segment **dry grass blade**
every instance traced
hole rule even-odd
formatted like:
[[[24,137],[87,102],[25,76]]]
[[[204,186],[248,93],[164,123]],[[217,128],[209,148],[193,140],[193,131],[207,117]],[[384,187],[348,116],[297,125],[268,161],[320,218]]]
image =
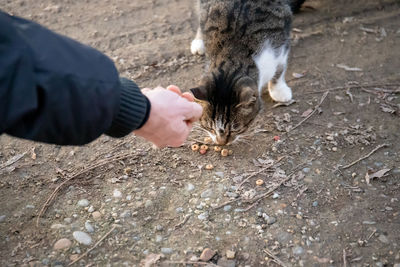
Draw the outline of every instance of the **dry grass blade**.
[[[199,265],[204,265],[218,267],[222,267],[220,266],[210,262],[191,261],[166,261],[163,263],[172,264],[181,264],[185,266],[188,264],[193,264],[194,266]]]
[[[354,85],[342,86],[330,88],[325,90],[321,90],[309,92],[305,92],[301,94],[303,95],[312,94],[323,93],[329,91],[336,91],[354,89],[365,88],[384,87],[396,87],[400,86],[400,84],[398,83],[390,83],[386,84],[370,84]],[[398,92],[397,90],[395,91],[390,91],[394,93]]]
[[[102,237],[94,246],[89,249],[79,257],[73,261],[69,264],[67,265],[70,266],[74,264],[80,260],[85,257],[94,249],[108,236],[116,229],[116,226],[112,226],[114,227]]]
[[[384,147],[388,147],[390,145],[388,144],[382,144],[378,146],[369,153],[366,155],[358,159],[347,165],[340,167],[340,169],[346,169],[365,159],[369,157],[374,153],[380,149]]]
[[[313,111],[306,117],[296,125],[288,131],[288,133],[292,131],[297,128],[307,120],[316,112],[323,102],[327,96],[329,92],[330,91],[326,91],[322,97],[319,103],[315,107]]]
[[[268,256],[272,258],[274,262],[283,267],[287,267],[289,265],[287,265],[282,261],[268,249],[266,249],[268,248],[264,249],[264,251]]]

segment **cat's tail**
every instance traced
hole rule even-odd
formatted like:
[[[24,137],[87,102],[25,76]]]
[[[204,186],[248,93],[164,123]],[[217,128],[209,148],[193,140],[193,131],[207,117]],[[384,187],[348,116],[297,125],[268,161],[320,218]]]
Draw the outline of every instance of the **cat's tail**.
[[[306,0],[290,0],[290,5],[293,13],[295,13],[299,12],[300,9],[302,5],[305,1]]]

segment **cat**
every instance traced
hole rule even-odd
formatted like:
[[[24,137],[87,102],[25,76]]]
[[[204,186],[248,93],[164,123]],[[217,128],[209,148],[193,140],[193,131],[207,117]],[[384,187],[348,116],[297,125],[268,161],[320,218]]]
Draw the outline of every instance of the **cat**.
[[[215,144],[222,145],[228,145],[239,140],[252,123],[261,109],[262,105],[261,98],[262,91],[267,85],[270,96],[274,101],[285,102],[292,100],[292,91],[287,85],[284,78],[290,45],[290,36],[292,17],[292,12],[299,9],[304,0],[198,0],[199,25],[195,39],[191,43],[191,54],[206,54],[208,62],[205,73],[199,86],[194,88],[190,89],[195,98],[203,107],[204,112],[200,120],[201,127],[207,131]]]

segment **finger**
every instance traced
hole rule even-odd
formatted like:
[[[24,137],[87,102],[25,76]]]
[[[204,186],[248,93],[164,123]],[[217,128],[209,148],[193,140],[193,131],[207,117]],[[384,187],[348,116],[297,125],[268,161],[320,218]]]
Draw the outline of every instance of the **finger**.
[[[179,87],[178,87],[174,85],[169,85],[167,88],[167,90],[169,90],[178,94],[179,95],[183,94],[182,93]]]
[[[186,113],[184,114],[183,114],[185,122],[186,121],[194,122],[196,121],[202,116],[203,110],[202,106],[196,103],[192,102],[189,102],[190,106],[188,108]]]
[[[195,101],[194,100],[194,96],[190,93],[188,92],[184,92],[181,96],[191,102]]]

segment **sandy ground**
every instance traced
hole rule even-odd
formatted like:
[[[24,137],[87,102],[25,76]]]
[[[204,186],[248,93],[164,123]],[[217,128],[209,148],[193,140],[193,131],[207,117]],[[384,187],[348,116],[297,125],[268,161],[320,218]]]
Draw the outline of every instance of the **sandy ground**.
[[[293,45],[287,79],[294,92],[295,103],[289,106],[273,107],[274,103],[265,96],[265,108],[258,121],[259,130],[245,143],[232,145],[233,156],[223,157],[211,150],[203,156],[190,150],[190,145],[203,139],[201,131],[195,130],[184,147],[176,149],[155,150],[142,139],[132,136],[117,140],[104,136],[84,147],[63,147],[24,141],[4,135],[0,136],[0,266],[66,266],[81,256],[78,266],[140,266],[154,257],[161,266],[216,266],[399,266],[400,262],[400,97],[400,3],[395,0],[336,1],[309,0],[294,20]],[[203,57],[191,56],[189,47],[197,25],[191,1],[123,0],[50,1],[0,0],[2,10],[39,22],[52,29],[98,49],[112,58],[123,75],[133,79],[142,87],[175,84],[186,90],[196,85],[200,79],[205,61]],[[207,247],[216,252],[207,263],[195,263]],[[78,242],[75,237],[78,230],[90,235],[86,245]],[[48,204],[37,225],[37,219],[46,202],[57,188],[61,189]],[[206,170],[204,166],[213,163],[214,170]],[[257,179],[262,179],[264,184],[256,186]]]

